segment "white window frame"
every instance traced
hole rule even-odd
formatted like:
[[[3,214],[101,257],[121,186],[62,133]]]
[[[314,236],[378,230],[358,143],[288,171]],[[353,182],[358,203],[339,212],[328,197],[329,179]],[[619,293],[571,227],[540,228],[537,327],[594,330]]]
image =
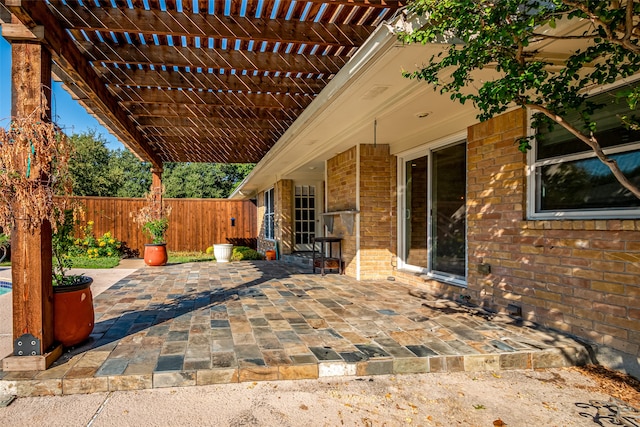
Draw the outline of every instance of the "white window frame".
[[[537,142],[533,141],[532,147],[527,154],[526,178],[527,182],[527,218],[533,220],[591,219],[607,219],[640,218],[640,208],[620,209],[594,209],[551,211],[537,211],[538,192],[536,174],[536,168],[544,166],[592,158],[596,158],[595,153],[591,150],[580,153],[541,160],[537,160]],[[634,143],[603,149],[604,154],[609,155],[638,150],[640,149],[640,141]],[[640,78],[636,77],[632,79],[627,79],[589,91],[588,95],[595,95],[602,92],[613,90],[625,84],[632,83]],[[529,135],[534,136],[537,130],[532,126],[532,118],[535,112],[529,109],[528,114],[528,125]]]
[[[432,169],[432,152],[460,143],[468,144],[466,130],[441,139],[435,142],[405,151],[397,154],[397,202],[399,219],[397,229],[397,269],[421,274],[431,279],[465,288],[467,288],[468,258],[468,220],[465,221],[465,277],[458,276],[432,270],[431,248],[432,242],[432,229],[428,227],[427,245],[429,253],[427,268],[406,264],[403,258],[406,251],[406,190],[405,186],[406,180],[406,173],[405,166],[406,162],[419,157],[428,156],[428,169],[430,174]],[[431,212],[433,179],[430,175],[427,183],[428,212]],[[465,180],[465,188],[469,181]]]
[[[275,194],[274,187],[264,191],[264,205],[265,211],[264,216],[264,220],[265,240],[275,241],[275,219],[274,215],[275,207],[275,202],[274,198]],[[273,205],[273,211],[270,209]]]

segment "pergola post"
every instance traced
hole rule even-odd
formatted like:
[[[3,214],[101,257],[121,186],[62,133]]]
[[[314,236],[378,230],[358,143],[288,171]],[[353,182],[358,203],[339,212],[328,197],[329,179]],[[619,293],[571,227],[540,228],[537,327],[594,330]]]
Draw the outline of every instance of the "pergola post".
[[[52,254],[52,234],[50,222],[44,221],[32,232],[28,231],[19,217],[15,227],[11,232],[14,355],[12,362],[5,359],[3,366],[5,370],[45,369],[60,355],[58,350],[52,353],[54,342],[53,319]],[[11,113],[13,117],[31,117],[35,120],[50,119],[51,83],[51,55],[48,49],[38,41],[18,39],[12,39],[12,69]],[[44,112],[45,117],[34,117],[34,113],[41,105],[44,96],[48,110]],[[15,201],[15,212],[21,211],[20,201]],[[24,161],[27,162],[28,153],[24,152]]]
[[[150,191],[153,206],[152,210],[154,218],[158,219],[162,217],[163,209],[163,198],[162,177],[163,167],[151,167],[152,181]]]

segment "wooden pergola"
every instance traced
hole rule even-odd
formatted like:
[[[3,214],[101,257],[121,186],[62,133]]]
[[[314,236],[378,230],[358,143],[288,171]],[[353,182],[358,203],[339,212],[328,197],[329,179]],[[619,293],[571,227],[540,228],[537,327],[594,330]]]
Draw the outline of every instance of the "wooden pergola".
[[[253,163],[260,160],[356,51],[380,23],[391,18],[404,4],[403,0],[103,0],[0,0],[0,21],[3,35],[12,45],[12,116],[28,116],[39,103],[34,100],[43,92],[49,98],[51,77],[62,82],[67,91],[133,152],[153,166],[154,187],[160,186],[163,162],[184,162]],[[29,333],[40,340],[39,367],[53,348],[50,263],[51,253],[49,226],[45,226],[33,236],[12,236],[13,257],[14,339]]]

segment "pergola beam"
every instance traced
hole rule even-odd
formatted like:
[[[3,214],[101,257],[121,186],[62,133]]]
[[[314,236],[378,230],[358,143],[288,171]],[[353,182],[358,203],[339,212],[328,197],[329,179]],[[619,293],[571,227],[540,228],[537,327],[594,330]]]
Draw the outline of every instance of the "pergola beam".
[[[133,10],[128,8],[106,9],[88,5],[86,9],[76,10],[64,5],[59,0],[54,2],[57,11],[61,17],[69,26],[86,31],[95,31],[162,36],[173,36],[195,38],[229,39],[258,42],[306,44],[324,46],[344,46],[348,48],[360,46],[376,27],[370,26],[353,26],[344,24],[291,21],[280,19],[262,19],[202,14],[185,14],[170,10]]]
[[[125,89],[118,87],[112,87],[111,90],[126,107],[130,102],[150,104],[158,103],[163,104],[171,104],[231,106],[237,105],[254,108],[298,109],[307,107],[315,97],[307,95],[272,94],[260,93],[240,93],[178,90],[163,90],[133,87]]]
[[[111,85],[134,86],[181,89],[197,89],[233,91],[300,93],[318,94],[327,83],[324,79],[311,80],[290,77],[258,76],[226,73],[222,74],[218,73],[177,71],[126,69],[103,66],[99,66],[95,69],[103,79]]]
[[[197,128],[202,127],[231,130],[234,129],[240,130],[245,129],[262,130],[266,129],[271,130],[273,129],[284,130],[293,122],[256,119],[213,118],[192,118],[172,117],[168,118],[162,117],[141,117],[136,120],[139,127],[145,128],[149,127],[162,128]]]
[[[73,80],[100,110],[115,123],[126,133],[128,142],[132,145],[137,145],[144,154],[146,159],[157,167],[161,167],[162,162],[158,156],[145,145],[142,135],[118,105],[116,101],[79,50],[75,43],[68,37],[44,1],[2,0],[7,9],[12,13],[27,27],[32,28],[36,25],[42,25],[45,30],[45,41],[51,48],[53,58],[57,63]]]
[[[180,117],[207,118],[222,118],[251,119],[280,120],[289,120],[294,121],[297,116],[302,113],[303,109],[287,108],[289,109],[277,108],[266,108],[262,107],[250,108],[239,105],[218,105],[196,104],[187,105],[183,104],[160,103],[150,104],[131,102],[122,102],[121,104],[135,120],[141,117],[155,117],[176,118]]]
[[[106,63],[124,65],[142,64],[157,67],[189,67],[193,69],[201,68],[205,70],[211,69],[242,70],[265,72],[274,72],[298,74],[316,74],[331,75],[337,73],[346,62],[348,58],[338,56],[304,55],[288,53],[226,51],[212,49],[172,46],[138,45],[130,45],[125,49],[111,42],[97,44],[86,41],[77,42],[82,48],[88,60],[99,63]]]

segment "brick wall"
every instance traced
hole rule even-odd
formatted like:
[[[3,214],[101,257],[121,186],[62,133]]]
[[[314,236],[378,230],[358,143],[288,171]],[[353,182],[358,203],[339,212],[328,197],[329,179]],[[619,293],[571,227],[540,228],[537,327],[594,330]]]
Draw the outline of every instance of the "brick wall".
[[[346,266],[345,273],[358,278],[358,269],[355,257],[359,248],[360,256],[360,279],[375,279],[384,278],[392,274],[395,257],[397,227],[396,220],[396,157],[389,155],[389,145],[360,145],[336,156],[327,162],[327,193],[328,211],[354,210],[359,206],[361,212],[357,215],[360,223],[359,235],[355,225],[351,235],[338,215],[334,217],[334,227],[332,235],[343,237],[343,256]],[[357,169],[359,169],[359,181],[357,181]],[[359,193],[359,204],[356,202]]]
[[[471,301],[502,312],[510,302],[521,306],[524,318],[589,339],[635,355],[640,355],[640,220],[576,220],[526,221],[526,158],[515,147],[513,138],[526,134],[526,116],[524,111],[518,110],[469,128],[468,135],[467,219],[468,231],[468,289],[423,280],[414,275],[398,274],[401,279],[414,283],[426,283],[438,293],[454,297],[460,294],[471,295]],[[491,274],[483,275],[476,270],[480,262],[491,265]]]
[[[397,226],[395,213],[397,209],[396,182],[397,161],[395,156],[389,155],[389,145],[360,145],[360,279],[379,279],[392,275],[395,263]]]
[[[327,175],[326,188],[327,212],[350,210],[355,210],[357,206],[356,198],[357,194],[357,146],[335,156],[327,161]],[[343,237],[342,248],[343,260],[345,264],[345,273],[351,276],[357,276],[357,267],[355,259],[357,250],[356,243],[356,228],[354,224],[353,234],[349,234],[346,227],[342,222],[339,216],[334,217],[333,233],[328,233],[333,236]]]
[[[293,231],[294,227],[293,206],[293,180],[281,180],[276,183],[274,191],[275,225],[274,237],[279,242],[280,248],[280,254],[291,254],[293,250]]]

